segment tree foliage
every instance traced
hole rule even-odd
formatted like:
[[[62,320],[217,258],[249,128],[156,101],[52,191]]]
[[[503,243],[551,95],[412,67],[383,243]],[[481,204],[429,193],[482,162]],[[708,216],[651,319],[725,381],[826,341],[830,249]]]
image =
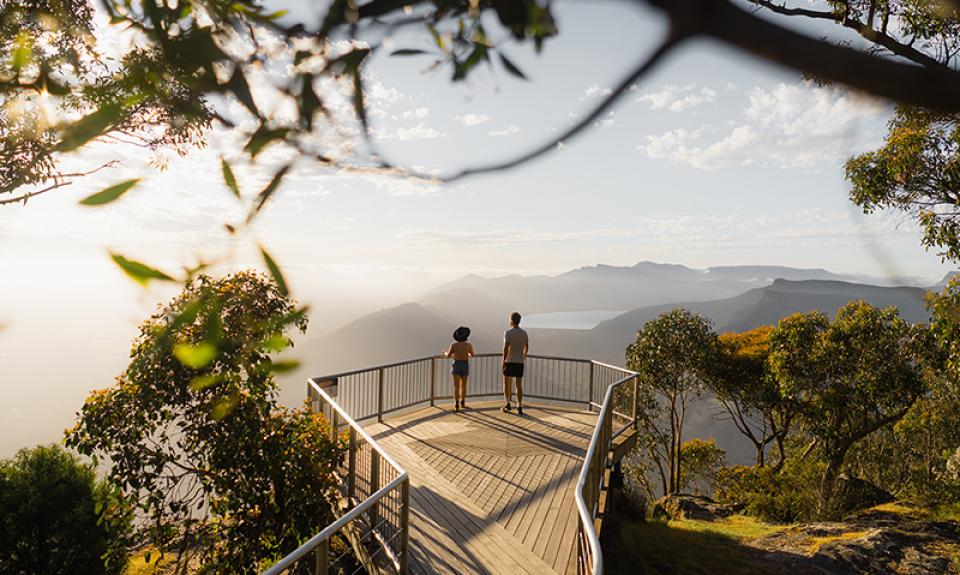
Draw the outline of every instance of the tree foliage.
[[[705,440],[698,438],[694,438],[683,443],[681,449],[683,456],[680,469],[679,492],[707,495],[713,492],[714,481],[720,469],[726,464],[726,451],[717,445],[716,439]]]
[[[891,208],[907,213],[919,223],[923,231],[922,241],[925,246],[939,250],[943,257],[960,262],[960,121],[960,115],[939,113],[918,108],[900,106],[889,125],[889,131],[883,144],[879,149],[862,154],[849,160],[846,165],[846,176],[852,184],[851,200],[868,214],[879,209]]]
[[[773,329],[768,325],[741,333],[727,332],[718,337],[718,353],[713,364],[713,376],[709,381],[710,388],[739,432],[747,438],[755,448],[757,466],[764,466],[767,448],[772,442],[777,444],[779,457],[775,467],[781,467],[785,461],[784,444],[797,410],[797,405],[789,395],[784,394],[778,382],[769,369],[770,339]]]
[[[306,317],[274,283],[253,272],[237,272],[218,280],[202,275],[143,325],[132,347],[130,364],[113,387],[92,393],[81,410],[76,428],[68,432],[67,443],[87,455],[109,459],[112,477],[136,503],[142,519],[141,535],[162,550],[176,552],[182,565],[192,560],[230,572],[254,572],[262,560],[288,553],[331,520],[331,496],[335,483],[332,473],[343,447],[321,415],[279,408],[274,373],[292,366],[269,355],[292,345],[283,332],[286,328],[306,329]]]
[[[683,454],[683,433],[687,409],[692,401],[702,393],[710,376],[709,366],[716,347],[716,336],[708,319],[678,307],[647,323],[637,334],[636,341],[628,346],[626,353],[627,368],[639,372],[640,388],[656,400],[655,410],[637,411],[643,417],[639,424],[651,438],[650,446],[654,448],[653,457],[660,476],[664,493],[675,493],[681,490],[681,473]]]
[[[933,344],[929,329],[924,325],[911,326],[900,318],[895,308],[877,309],[861,300],[840,307],[833,322],[819,312],[793,315],[781,321],[771,337],[771,366],[785,394],[794,397],[801,404],[801,419],[804,430],[813,437],[826,462],[821,485],[821,511],[828,512],[836,480],[851,447],[878,430],[901,420],[913,405],[927,391],[926,376],[933,357]]]
[[[92,467],[80,462],[76,456],[55,445],[20,450],[14,458],[0,462],[0,572],[11,575],[90,575],[123,573],[127,560],[126,550],[131,530],[131,509],[118,489],[106,481],[98,480]]]

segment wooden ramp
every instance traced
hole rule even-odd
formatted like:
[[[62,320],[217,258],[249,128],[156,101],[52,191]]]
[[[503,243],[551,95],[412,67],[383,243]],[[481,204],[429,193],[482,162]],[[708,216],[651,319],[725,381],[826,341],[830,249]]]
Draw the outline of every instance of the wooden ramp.
[[[410,572],[419,573],[557,574],[569,572],[575,564],[576,510],[574,492],[583,456],[596,423],[596,415],[580,408],[528,403],[523,416],[500,412],[501,402],[470,402],[466,411],[455,413],[449,405],[423,409],[365,427],[369,433],[410,474]]]

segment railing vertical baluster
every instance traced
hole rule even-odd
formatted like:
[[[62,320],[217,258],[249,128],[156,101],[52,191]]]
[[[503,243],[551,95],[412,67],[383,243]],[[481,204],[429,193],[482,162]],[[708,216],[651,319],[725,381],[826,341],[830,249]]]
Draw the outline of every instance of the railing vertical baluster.
[[[324,539],[318,546],[315,553],[315,575],[328,575],[329,563],[329,539]]]
[[[383,409],[384,377],[384,369],[380,368],[378,371],[378,383],[377,406],[377,414],[378,422],[383,422]]]
[[[356,489],[357,451],[357,437],[355,429],[351,426],[349,430],[348,459],[347,494],[348,502],[352,502],[355,496]]]
[[[399,556],[400,562],[399,571],[399,575],[405,575],[408,569],[409,543],[409,478],[401,484],[400,518],[399,516],[400,535]]]
[[[637,426],[638,406],[638,376],[634,376],[632,383],[632,410],[631,415],[634,428],[638,427]]]
[[[587,401],[588,411],[592,411],[593,407],[592,406],[594,391],[595,364],[591,361],[590,365],[589,378],[588,397]]]
[[[432,358],[430,360],[431,364],[430,387],[430,403],[431,407],[435,407],[436,389],[436,360]]]
[[[368,497],[377,492],[380,488],[380,454],[376,450],[371,449],[369,492]],[[372,505],[369,511],[369,521],[371,530],[374,530],[378,522],[379,508],[379,502]]]

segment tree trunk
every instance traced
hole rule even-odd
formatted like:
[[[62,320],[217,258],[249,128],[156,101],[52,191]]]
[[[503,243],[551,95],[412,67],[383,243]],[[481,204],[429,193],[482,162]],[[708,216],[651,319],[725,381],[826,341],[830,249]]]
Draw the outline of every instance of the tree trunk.
[[[829,518],[832,516],[831,509],[835,502],[835,496],[836,482],[840,472],[844,459],[846,448],[840,451],[831,455],[828,459],[827,466],[822,477],[820,499],[818,513],[821,519]]]

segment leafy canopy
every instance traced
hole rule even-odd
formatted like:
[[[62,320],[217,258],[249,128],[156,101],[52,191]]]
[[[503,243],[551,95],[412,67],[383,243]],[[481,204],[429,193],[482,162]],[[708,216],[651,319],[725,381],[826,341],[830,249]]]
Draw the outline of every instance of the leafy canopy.
[[[277,384],[272,374],[293,367],[289,362],[274,361],[270,354],[293,345],[283,332],[290,328],[305,330],[307,318],[276,284],[253,272],[237,272],[218,280],[202,275],[143,325],[132,347],[130,364],[113,387],[92,393],[80,412],[77,426],[68,432],[67,443],[85,454],[110,460],[110,476],[137,503],[142,537],[163,551],[176,551],[182,565],[194,556],[200,564],[232,572],[253,572],[263,560],[287,554],[329,522],[334,481],[333,471],[343,446],[320,415],[284,409],[277,404]]]
[[[923,325],[911,326],[900,318],[895,308],[878,309],[863,301],[854,301],[840,308],[833,322],[820,312],[797,314],[781,320],[771,337],[771,367],[785,394],[795,398],[801,405],[800,419],[804,430],[814,437],[827,463],[822,484],[822,510],[826,510],[833,493],[835,480],[850,448],[869,435],[900,420],[927,389],[927,369],[933,367],[934,347],[929,328]]]
[[[678,307],[646,323],[626,350],[627,368],[638,372],[640,384],[637,399],[638,426],[641,432],[634,452],[639,458],[635,465],[645,470],[656,468],[664,493],[675,493],[682,489],[681,475],[683,452],[683,432],[687,407],[705,388],[710,376],[710,364],[716,350],[716,336],[708,319]]]
[[[44,574],[49,575],[111,575],[123,573],[127,562],[127,548],[131,531],[131,509],[118,489],[106,481],[98,480],[92,467],[81,463],[77,457],[55,444],[20,450],[13,459],[0,461],[0,572],[12,575]]]

